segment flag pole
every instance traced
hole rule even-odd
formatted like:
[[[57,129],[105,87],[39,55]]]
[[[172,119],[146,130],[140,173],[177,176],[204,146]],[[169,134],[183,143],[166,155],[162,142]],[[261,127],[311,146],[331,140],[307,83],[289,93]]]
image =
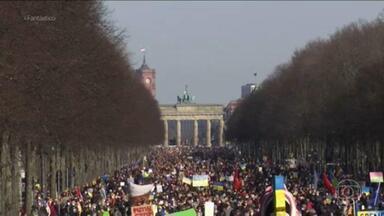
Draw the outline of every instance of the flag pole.
[[[376,207],[378,196],[379,195],[381,182],[380,181],[376,192],[374,203],[374,207]]]

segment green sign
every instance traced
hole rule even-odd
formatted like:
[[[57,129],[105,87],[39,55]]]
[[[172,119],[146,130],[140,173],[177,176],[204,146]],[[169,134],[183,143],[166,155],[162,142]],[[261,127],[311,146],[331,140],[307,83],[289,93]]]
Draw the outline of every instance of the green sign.
[[[182,211],[170,214],[167,215],[169,216],[195,216],[197,215],[195,210],[192,208],[184,211]]]

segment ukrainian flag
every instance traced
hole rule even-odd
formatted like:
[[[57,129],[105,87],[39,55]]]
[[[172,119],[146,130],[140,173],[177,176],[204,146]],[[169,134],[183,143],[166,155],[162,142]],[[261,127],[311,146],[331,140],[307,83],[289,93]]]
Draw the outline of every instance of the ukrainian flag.
[[[224,183],[222,182],[217,182],[213,183],[213,189],[219,191],[225,190],[224,189]]]
[[[193,175],[192,184],[193,187],[207,187],[209,185],[208,180],[208,175]]]

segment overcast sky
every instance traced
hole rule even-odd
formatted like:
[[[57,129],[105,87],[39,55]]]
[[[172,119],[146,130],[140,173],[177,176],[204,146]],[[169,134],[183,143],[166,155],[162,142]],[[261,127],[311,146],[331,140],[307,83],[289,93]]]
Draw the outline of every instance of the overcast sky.
[[[157,98],[160,104],[176,102],[176,96],[182,93],[186,83],[198,103],[216,103],[227,104],[229,101],[240,97],[241,85],[251,82],[259,83],[271,74],[277,65],[288,61],[295,50],[302,47],[311,40],[319,38],[325,38],[343,26],[359,19],[370,21],[377,17],[384,7],[384,2],[363,2],[351,1],[333,2],[329,1],[315,2],[270,2],[248,1],[244,2],[174,1],[144,1],[140,2],[130,1],[108,1],[104,3],[111,12],[110,19],[115,22],[118,27],[125,29],[128,36],[127,41],[127,50],[130,54],[130,62],[136,68],[141,65],[142,59],[140,48],[146,47],[147,53],[147,62],[150,67],[156,69]],[[258,73],[257,78],[252,75]]]

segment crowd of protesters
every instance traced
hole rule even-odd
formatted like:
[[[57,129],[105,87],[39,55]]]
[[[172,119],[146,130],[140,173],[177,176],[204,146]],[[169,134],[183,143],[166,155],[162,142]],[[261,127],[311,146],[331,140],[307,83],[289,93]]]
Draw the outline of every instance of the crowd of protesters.
[[[374,209],[370,201],[372,194],[362,194],[357,198],[352,195],[347,198],[337,194],[323,185],[321,177],[316,177],[315,163],[307,162],[291,168],[288,163],[275,164],[269,160],[258,161],[252,158],[243,157],[240,152],[226,148],[155,148],[142,160],[136,161],[110,175],[105,175],[88,184],[65,192],[57,199],[52,199],[35,188],[35,196],[32,215],[67,216],[126,216],[131,215],[131,206],[136,205],[151,204],[157,207],[155,214],[161,216],[171,213],[194,208],[198,215],[204,215],[204,203],[208,201],[213,202],[215,215],[224,216],[240,215],[244,216],[259,215],[261,207],[261,198],[266,188],[272,184],[273,175],[284,175],[287,189],[294,197],[296,201],[296,207],[302,215],[353,215],[355,200],[359,199],[358,209]],[[130,183],[139,184],[155,184],[148,200],[135,204],[130,196]],[[194,175],[209,175],[209,187],[195,187],[182,181],[185,177],[190,179]],[[379,193],[377,209],[382,209],[383,193]],[[343,178],[343,174],[339,170],[338,175],[339,180]]]

